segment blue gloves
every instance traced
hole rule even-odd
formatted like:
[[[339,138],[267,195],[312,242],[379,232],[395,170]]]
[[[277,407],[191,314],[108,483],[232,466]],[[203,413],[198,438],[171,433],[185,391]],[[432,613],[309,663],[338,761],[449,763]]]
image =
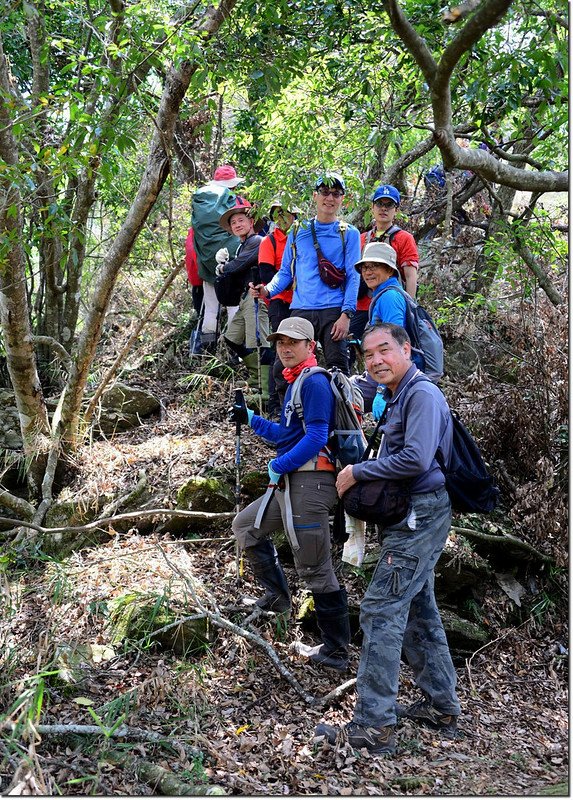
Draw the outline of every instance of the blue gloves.
[[[386,386],[382,385],[379,385],[376,393],[373,400],[372,407],[372,413],[375,420],[378,421],[381,417],[387,405],[385,400],[383,396],[383,392]]]
[[[278,473],[273,470],[271,466],[272,460],[268,462],[268,469],[269,479],[271,484],[278,484],[279,481],[282,475]]]

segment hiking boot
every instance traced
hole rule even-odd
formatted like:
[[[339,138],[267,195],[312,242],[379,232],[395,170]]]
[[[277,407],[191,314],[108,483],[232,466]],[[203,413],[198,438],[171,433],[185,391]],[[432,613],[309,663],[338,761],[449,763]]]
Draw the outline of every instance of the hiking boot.
[[[295,653],[311,660],[315,663],[342,672],[348,669],[348,660],[347,649],[339,650],[329,653],[324,644],[319,645],[312,647],[301,642],[294,642],[291,649]]]
[[[307,658],[322,666],[329,667],[342,672],[348,669],[348,646],[350,642],[350,628],[346,590],[342,588],[333,592],[325,593],[313,592],[316,617],[323,644],[313,647],[300,643],[295,643],[292,648],[297,654]]]
[[[435,708],[429,699],[422,698],[407,706],[396,704],[395,708],[397,717],[409,719],[437,730],[446,738],[456,738],[457,732],[457,715],[444,713]]]
[[[351,722],[341,728],[321,723],[315,728],[315,738],[323,737],[331,745],[349,743],[353,748],[360,749],[365,748],[372,754],[390,755],[395,753],[396,747],[395,735],[393,726],[387,726],[380,728],[363,726],[355,722]]]
[[[264,611],[272,611],[276,613],[283,613],[290,611],[291,605],[290,594],[286,577],[279,561],[275,546],[269,539],[265,539],[253,546],[245,548],[245,555],[250,563],[258,583],[265,589],[265,594],[254,603]]]
[[[281,594],[276,594],[267,589],[262,597],[255,601],[255,605],[264,611],[278,613],[290,612],[291,604],[289,597]]]

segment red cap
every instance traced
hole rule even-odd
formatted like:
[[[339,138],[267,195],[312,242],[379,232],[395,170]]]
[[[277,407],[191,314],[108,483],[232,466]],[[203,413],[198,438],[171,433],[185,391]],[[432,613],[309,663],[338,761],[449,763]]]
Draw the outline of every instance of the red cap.
[[[231,165],[222,165],[216,169],[212,179],[228,188],[233,188],[245,180],[237,176],[236,170]]]

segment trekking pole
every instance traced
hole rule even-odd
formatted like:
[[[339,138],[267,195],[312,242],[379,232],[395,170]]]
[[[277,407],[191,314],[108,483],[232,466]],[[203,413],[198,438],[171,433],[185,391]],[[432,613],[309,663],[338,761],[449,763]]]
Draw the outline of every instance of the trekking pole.
[[[201,345],[201,338],[205,309],[205,301],[203,297],[197,324],[191,335],[189,345],[189,349],[190,363],[192,363],[194,355],[198,354],[197,350]]]
[[[257,387],[259,398],[259,411],[262,416],[263,412],[262,403],[262,379],[261,356],[261,345],[259,319],[259,302],[258,298],[254,298],[255,329],[257,358]]]
[[[238,514],[240,510],[241,498],[241,483],[240,479],[241,459],[240,447],[241,427],[241,423],[237,421],[235,424],[235,431],[236,435],[235,442],[235,513]],[[242,560],[238,541],[236,538],[235,543],[235,554],[236,580],[237,586],[241,586]],[[235,406],[240,406],[245,404],[243,392],[240,388],[235,391]]]

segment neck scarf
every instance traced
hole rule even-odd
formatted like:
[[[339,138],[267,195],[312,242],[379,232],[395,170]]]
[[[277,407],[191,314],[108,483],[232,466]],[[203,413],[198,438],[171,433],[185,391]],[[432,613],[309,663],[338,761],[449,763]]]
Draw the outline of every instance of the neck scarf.
[[[283,369],[282,374],[285,379],[289,384],[293,383],[301,372],[307,367],[317,366],[317,360],[314,354],[311,354],[308,358],[300,363],[296,366],[291,368],[287,367]]]

